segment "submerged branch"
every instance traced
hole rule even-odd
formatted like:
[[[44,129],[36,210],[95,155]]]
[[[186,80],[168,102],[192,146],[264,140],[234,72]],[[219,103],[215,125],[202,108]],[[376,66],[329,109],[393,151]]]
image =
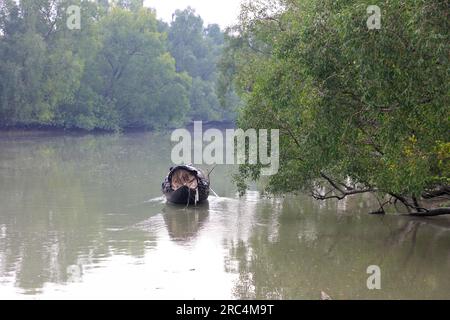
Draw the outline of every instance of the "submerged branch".
[[[436,209],[432,209],[425,212],[419,212],[407,214],[408,216],[419,217],[429,217],[445,215],[450,215],[450,208],[438,208]]]
[[[421,206],[418,198],[414,196],[407,197],[405,196],[393,193],[387,193],[390,197],[387,201],[382,202],[377,198],[380,207],[377,211],[373,211],[371,214],[385,214],[385,206],[388,204],[393,204],[397,209],[397,203],[400,202],[405,208],[409,212],[405,215],[417,217],[428,217],[446,215],[450,215],[450,208],[436,208],[428,209]],[[342,200],[349,196],[360,194],[377,192],[380,191],[372,187],[360,188],[354,188],[340,181],[337,181],[326,174],[322,172],[320,174],[323,179],[326,180],[331,187],[331,190],[321,192],[316,189],[311,192],[312,197],[317,200],[328,200],[333,199]],[[427,199],[435,197],[442,197],[442,195],[447,195],[449,189],[446,185],[433,193],[427,193],[428,197],[423,196],[422,198]]]

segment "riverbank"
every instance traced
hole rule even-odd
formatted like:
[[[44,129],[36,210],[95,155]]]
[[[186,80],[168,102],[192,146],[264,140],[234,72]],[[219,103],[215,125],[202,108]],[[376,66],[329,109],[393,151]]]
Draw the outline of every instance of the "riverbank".
[[[16,125],[14,126],[0,126],[0,133],[11,133],[9,134],[22,133],[55,134],[59,135],[63,134],[74,135],[79,135],[94,134],[96,135],[122,133],[140,133],[151,132],[168,131],[178,129],[177,127],[169,127],[160,129],[141,127],[131,127],[118,130],[111,130],[97,129],[89,130],[78,128],[68,128],[51,126],[35,125]],[[203,121],[203,127],[207,129],[212,128],[234,128],[236,125],[234,121],[225,121]],[[194,125],[194,121],[191,121],[182,126],[184,128],[191,129]]]

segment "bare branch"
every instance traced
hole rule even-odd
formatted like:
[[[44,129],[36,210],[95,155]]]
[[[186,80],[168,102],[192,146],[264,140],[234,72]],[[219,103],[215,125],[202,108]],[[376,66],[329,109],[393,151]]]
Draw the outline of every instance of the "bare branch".
[[[312,196],[317,200],[321,200],[336,199],[341,200],[349,196],[354,195],[373,192],[377,191],[376,189],[368,187],[369,188],[358,189],[347,186],[344,183],[335,181],[324,173],[322,171],[320,174],[334,189],[329,192],[325,194],[321,194],[315,191],[312,192]],[[330,193],[338,190],[338,194],[329,195]],[[345,189],[341,188],[342,185]]]

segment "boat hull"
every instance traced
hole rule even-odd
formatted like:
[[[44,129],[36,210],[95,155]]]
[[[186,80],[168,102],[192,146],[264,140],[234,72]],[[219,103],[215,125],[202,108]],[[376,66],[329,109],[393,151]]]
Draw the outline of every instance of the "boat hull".
[[[175,204],[188,205],[193,205],[198,204],[204,202],[208,199],[210,190],[209,187],[209,179],[206,178],[201,171],[193,167],[189,166],[178,166],[170,170],[169,174],[164,181],[162,185],[162,191],[166,198],[168,202]],[[192,189],[187,186],[183,186],[175,190],[172,187],[172,177],[175,171],[180,169],[188,171],[194,175],[197,180],[197,189]]]
[[[190,205],[198,203],[202,203],[208,199],[208,194],[203,193],[199,191],[199,196],[198,201],[194,201],[196,200],[196,190],[189,189],[189,188],[185,186],[173,191],[168,191],[165,195],[168,202],[176,204]]]

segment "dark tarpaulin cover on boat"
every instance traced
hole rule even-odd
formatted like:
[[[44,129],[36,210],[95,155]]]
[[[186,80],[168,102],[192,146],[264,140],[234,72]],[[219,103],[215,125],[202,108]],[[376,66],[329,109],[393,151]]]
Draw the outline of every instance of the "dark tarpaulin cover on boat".
[[[204,175],[202,171],[190,165],[181,165],[170,168],[169,173],[162,184],[162,191],[169,202],[180,204],[194,204],[203,202],[208,199],[210,183],[208,178]],[[176,176],[177,181],[175,184],[173,180],[174,180]]]

